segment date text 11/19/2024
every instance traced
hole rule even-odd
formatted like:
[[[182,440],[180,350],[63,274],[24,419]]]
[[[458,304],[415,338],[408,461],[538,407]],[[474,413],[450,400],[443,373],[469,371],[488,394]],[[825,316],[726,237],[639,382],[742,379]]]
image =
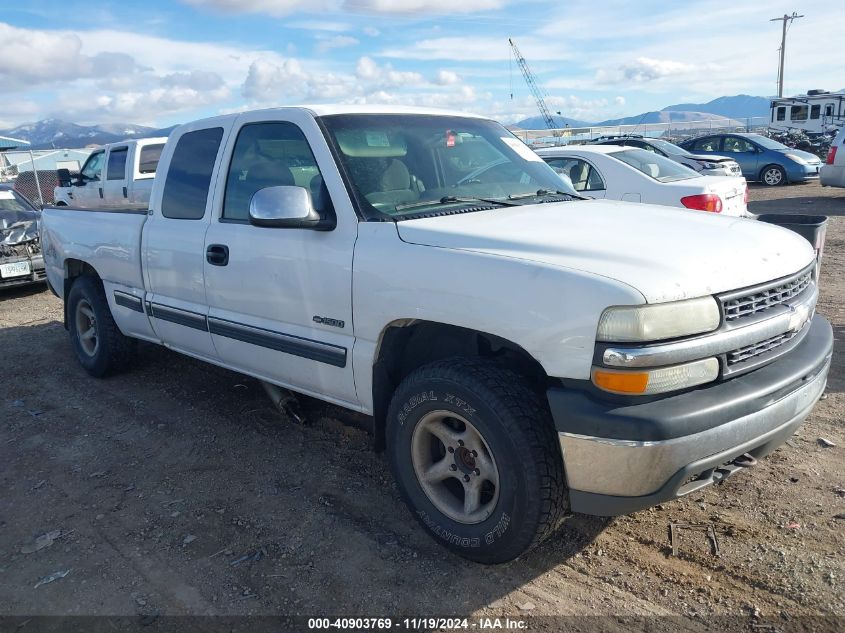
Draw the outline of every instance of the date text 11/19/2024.
[[[420,630],[473,630],[482,631],[505,630],[527,630],[527,620],[504,617],[459,618],[415,617],[397,619],[389,618],[376,618],[353,617],[349,618],[308,618],[308,630],[329,630],[333,629],[344,630],[387,630],[394,629],[415,631]]]

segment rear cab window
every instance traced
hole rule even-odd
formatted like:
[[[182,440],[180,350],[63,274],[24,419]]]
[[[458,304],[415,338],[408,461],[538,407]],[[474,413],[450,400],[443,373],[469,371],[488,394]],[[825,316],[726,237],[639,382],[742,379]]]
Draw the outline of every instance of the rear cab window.
[[[142,146],[138,154],[138,164],[137,171],[141,176],[154,177],[164,146],[163,142],[158,144],[146,145]]]
[[[161,213],[164,218],[196,220],[204,218],[217,156],[223,135],[223,128],[216,127],[187,132],[178,139],[167,173],[162,198]]]

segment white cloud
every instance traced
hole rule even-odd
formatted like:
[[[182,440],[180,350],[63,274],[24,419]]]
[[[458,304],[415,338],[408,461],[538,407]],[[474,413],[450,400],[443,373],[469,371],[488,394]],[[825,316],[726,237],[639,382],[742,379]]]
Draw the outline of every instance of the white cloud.
[[[392,47],[380,52],[379,56],[404,59],[466,61],[494,61],[507,62],[512,58],[513,54],[506,37],[468,35],[428,38],[417,41],[408,46]],[[517,43],[523,55],[532,64],[537,61],[552,61],[559,63],[571,58],[573,53],[568,48],[562,38],[553,39],[545,38],[525,37]]]
[[[440,14],[463,14],[498,9],[505,5],[506,0],[464,0],[459,3],[448,0],[181,0],[188,4],[199,7],[207,7],[216,10],[237,13],[262,13],[276,17],[280,17],[299,12],[331,11],[344,10],[352,12],[403,15]]]
[[[188,4],[199,7],[206,7],[222,11],[237,13],[245,12],[254,13],[263,13],[278,17],[284,16],[299,11],[307,11],[311,12],[323,9],[329,9],[336,6],[336,2],[322,0],[181,0]]]
[[[356,66],[356,76],[360,79],[376,85],[388,87],[413,86],[418,86],[426,83],[424,79],[420,73],[409,71],[395,71],[391,65],[380,66],[373,60],[369,57],[364,56],[359,59]]]
[[[444,86],[457,84],[461,81],[461,77],[456,72],[440,69],[435,77],[434,82],[435,84]]]
[[[359,44],[359,40],[353,37],[345,35],[338,35],[330,37],[318,37],[317,51],[326,52],[333,49],[348,47]]]
[[[614,104],[620,107],[624,106],[626,102],[626,101],[625,97],[621,96],[616,96],[614,99]]]
[[[472,13],[489,10],[499,9],[505,5],[505,0],[463,0],[459,3],[452,0],[345,0],[344,7],[352,11],[368,12],[390,14],[441,14]]]
[[[378,29],[372,26],[367,26],[362,29],[364,34],[370,37],[378,37],[381,33]]]
[[[140,70],[133,57],[123,52],[99,52],[93,55],[83,54],[83,42],[79,36],[71,32],[34,30],[17,28],[0,22],[0,80],[6,90],[30,86],[37,83],[71,81],[83,78],[102,78],[119,74],[126,75]]]
[[[624,63],[612,70],[599,69],[596,74],[596,82],[604,84],[627,83],[645,83],[673,76],[688,74],[704,69],[695,65],[667,59],[655,59],[647,57],[638,57],[632,62]]]

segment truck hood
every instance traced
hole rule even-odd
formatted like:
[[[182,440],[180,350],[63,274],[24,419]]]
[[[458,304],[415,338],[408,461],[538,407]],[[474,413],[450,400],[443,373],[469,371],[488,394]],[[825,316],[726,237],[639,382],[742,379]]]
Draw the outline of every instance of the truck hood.
[[[620,281],[640,291],[649,303],[678,300],[722,292],[768,281],[794,273],[810,263],[814,257],[814,251],[806,240],[789,230],[748,219],[722,217],[704,212],[649,205],[599,200],[532,205],[400,221],[397,228],[400,238],[408,243],[484,253],[588,272]]]

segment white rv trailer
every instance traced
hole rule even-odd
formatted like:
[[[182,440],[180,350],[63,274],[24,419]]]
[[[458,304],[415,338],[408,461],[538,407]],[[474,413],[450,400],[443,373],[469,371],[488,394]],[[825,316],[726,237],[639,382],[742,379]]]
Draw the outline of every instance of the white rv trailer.
[[[812,133],[821,133],[845,126],[845,92],[830,92],[823,90],[809,90],[806,95],[773,99],[770,108],[770,127],[783,130],[798,129]]]

